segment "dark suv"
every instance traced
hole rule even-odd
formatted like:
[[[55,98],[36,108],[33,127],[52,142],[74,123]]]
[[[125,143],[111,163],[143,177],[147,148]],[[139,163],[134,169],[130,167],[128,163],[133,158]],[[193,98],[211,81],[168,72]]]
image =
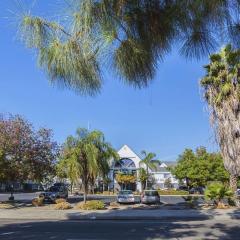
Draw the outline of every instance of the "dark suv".
[[[63,184],[60,184],[56,183],[48,189],[48,190],[41,193],[40,193],[39,197],[45,198],[44,199],[44,201],[56,202],[54,201],[59,198],[63,198],[67,199],[68,197],[68,189],[67,185]]]

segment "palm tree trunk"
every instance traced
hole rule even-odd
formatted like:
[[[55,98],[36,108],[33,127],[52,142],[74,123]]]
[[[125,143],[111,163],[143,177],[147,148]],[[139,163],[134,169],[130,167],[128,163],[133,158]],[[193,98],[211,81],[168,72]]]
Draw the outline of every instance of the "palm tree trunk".
[[[234,198],[233,199],[235,206],[239,207],[240,206],[240,202],[239,200],[236,192],[237,188],[238,176],[236,175],[230,174],[230,180],[229,182],[230,188],[234,194]]]
[[[146,182],[146,186],[145,187],[147,191],[148,188],[148,175],[149,177],[148,170],[148,165],[146,169],[147,171],[147,177]]]
[[[87,200],[88,186],[88,185],[84,183],[84,187],[83,185],[84,189],[84,202],[85,204]]]
[[[235,193],[237,189],[237,186],[238,176],[234,175],[231,174],[230,177],[230,184],[229,182],[231,190]]]

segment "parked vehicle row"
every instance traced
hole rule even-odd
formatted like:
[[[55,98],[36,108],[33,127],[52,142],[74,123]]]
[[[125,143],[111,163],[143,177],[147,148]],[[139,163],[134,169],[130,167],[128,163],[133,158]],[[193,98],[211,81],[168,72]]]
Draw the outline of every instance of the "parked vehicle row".
[[[158,191],[154,190],[144,190],[140,197],[140,202],[146,204],[159,204],[160,202],[160,197]],[[117,196],[117,202],[120,203],[136,203],[133,192],[130,190],[123,190],[119,192]]]

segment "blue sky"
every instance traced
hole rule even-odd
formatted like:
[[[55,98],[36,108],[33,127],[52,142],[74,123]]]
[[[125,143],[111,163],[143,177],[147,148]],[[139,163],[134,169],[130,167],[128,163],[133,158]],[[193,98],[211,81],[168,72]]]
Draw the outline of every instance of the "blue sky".
[[[104,80],[105,82],[101,93],[93,98],[80,96],[68,90],[59,89],[50,85],[46,76],[37,66],[33,52],[25,48],[17,39],[13,16],[8,10],[19,11],[14,9],[16,5],[8,0],[1,0],[0,5],[0,50],[1,54],[0,61],[0,112],[6,113],[21,114],[37,127],[43,126],[54,129],[54,138],[61,144],[69,134],[74,134],[76,127],[88,127],[89,121],[91,129],[98,129],[104,132],[107,140],[117,149],[126,143],[138,153],[142,150],[155,152],[160,160],[174,160],[186,148],[195,148],[200,145],[205,146],[211,151],[216,150],[213,134],[209,125],[208,115],[199,91],[199,80],[204,74],[203,65],[208,62],[207,58],[200,61],[187,61],[177,53],[178,49],[174,49],[172,53],[165,57],[164,62],[159,64],[159,69],[153,82],[147,89],[137,90],[121,83],[114,74],[109,74]],[[46,0],[36,2],[36,11],[47,15],[53,6]]]

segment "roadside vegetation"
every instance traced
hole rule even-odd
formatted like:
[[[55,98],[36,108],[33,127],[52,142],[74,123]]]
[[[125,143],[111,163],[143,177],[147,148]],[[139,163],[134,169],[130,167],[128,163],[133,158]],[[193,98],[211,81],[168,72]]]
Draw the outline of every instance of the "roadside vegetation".
[[[101,210],[105,209],[105,206],[103,201],[97,200],[90,200],[92,201],[81,202],[77,204],[76,208],[82,210]]]

